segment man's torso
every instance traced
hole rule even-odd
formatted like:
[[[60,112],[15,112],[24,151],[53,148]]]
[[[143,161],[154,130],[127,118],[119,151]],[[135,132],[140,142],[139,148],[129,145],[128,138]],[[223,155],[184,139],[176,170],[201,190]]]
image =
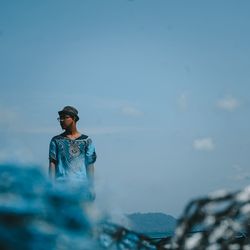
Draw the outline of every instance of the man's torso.
[[[50,148],[50,159],[55,160],[56,168],[56,177],[57,181],[71,180],[87,182],[86,161],[86,151],[88,146],[91,142],[91,140],[87,135],[82,135],[75,139],[71,139],[67,138],[64,134],[62,134],[52,138],[51,143],[53,144]]]

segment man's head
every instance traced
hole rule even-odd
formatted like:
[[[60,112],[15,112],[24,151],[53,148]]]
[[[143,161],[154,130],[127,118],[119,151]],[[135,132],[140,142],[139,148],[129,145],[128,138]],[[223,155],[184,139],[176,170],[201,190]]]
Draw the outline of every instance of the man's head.
[[[75,123],[79,120],[78,113],[77,109],[71,106],[66,106],[60,111],[58,111],[59,116],[58,120],[60,121],[61,126],[63,129],[67,129],[67,128],[72,126],[72,123]]]

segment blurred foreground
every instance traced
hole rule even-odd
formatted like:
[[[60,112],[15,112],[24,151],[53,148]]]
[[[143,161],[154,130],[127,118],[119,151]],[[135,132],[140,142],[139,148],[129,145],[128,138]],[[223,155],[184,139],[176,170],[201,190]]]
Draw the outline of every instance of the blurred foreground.
[[[99,217],[98,219],[93,216],[94,205],[91,201],[91,195],[87,192],[83,192],[83,188],[62,185],[54,187],[38,167],[26,167],[11,165],[0,165],[0,249],[38,249],[67,249],[82,250],[117,249],[217,249],[239,249],[250,250],[249,234],[250,230],[250,188],[234,193],[217,193],[204,198],[191,201],[187,206],[177,225],[174,235],[170,237],[155,239],[131,231],[121,226],[110,223]]]

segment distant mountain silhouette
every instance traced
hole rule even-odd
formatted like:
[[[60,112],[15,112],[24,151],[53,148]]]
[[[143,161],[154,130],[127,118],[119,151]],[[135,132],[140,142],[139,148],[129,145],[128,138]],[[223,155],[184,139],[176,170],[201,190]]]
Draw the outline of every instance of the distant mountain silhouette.
[[[141,233],[147,234],[152,233],[164,233],[162,234],[172,235],[175,229],[177,221],[173,216],[167,215],[163,213],[134,213],[126,215],[130,223],[130,228],[134,231]]]

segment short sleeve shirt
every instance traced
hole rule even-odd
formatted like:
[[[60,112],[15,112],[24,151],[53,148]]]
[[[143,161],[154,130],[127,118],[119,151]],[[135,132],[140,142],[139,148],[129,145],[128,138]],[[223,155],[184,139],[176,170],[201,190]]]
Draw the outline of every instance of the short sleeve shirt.
[[[91,139],[86,135],[82,135],[76,139],[70,139],[62,134],[56,136],[51,139],[49,150],[49,160],[55,162],[56,168],[56,180],[61,181],[68,180],[75,181],[73,180],[80,181],[87,184],[88,182],[87,174],[87,170],[88,166],[96,161],[96,155],[95,148],[93,144]]]

